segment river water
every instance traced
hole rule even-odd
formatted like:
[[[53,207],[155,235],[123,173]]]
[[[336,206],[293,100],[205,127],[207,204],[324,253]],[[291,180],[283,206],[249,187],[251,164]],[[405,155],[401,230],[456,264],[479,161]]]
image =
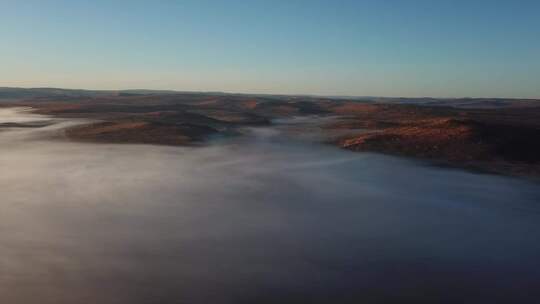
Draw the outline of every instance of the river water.
[[[0,129],[0,303],[383,303],[537,303],[540,299],[540,185],[525,180],[433,167],[414,161],[375,154],[344,151],[309,140],[295,140],[285,135],[282,127],[248,129],[242,137],[217,140],[206,146],[190,148],[142,145],[82,144],[57,139],[60,129],[76,122],[36,115],[21,109],[0,109],[0,123],[15,122],[20,124],[48,121],[38,127],[12,127]]]

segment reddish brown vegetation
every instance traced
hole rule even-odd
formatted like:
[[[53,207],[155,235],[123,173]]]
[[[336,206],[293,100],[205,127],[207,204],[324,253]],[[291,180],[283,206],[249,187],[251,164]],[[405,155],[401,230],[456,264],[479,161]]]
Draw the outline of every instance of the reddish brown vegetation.
[[[117,143],[142,143],[153,144],[176,145],[185,145],[197,140],[205,135],[216,132],[210,128],[190,125],[175,126],[155,124],[146,122],[134,121],[118,121],[116,122],[102,122],[70,128],[65,133],[70,137],[85,141],[93,141]]]
[[[469,122],[448,118],[434,118],[432,119],[427,119],[408,124],[399,127],[389,128],[379,132],[364,134],[351,139],[347,139],[343,141],[343,147],[355,150],[369,150],[387,152],[391,152],[413,156],[434,158],[444,156],[452,160],[471,160],[481,158],[489,157],[488,148],[481,140],[473,126]]]
[[[506,115],[502,114],[497,115],[493,110],[480,112],[476,111],[460,111],[435,109],[432,113],[429,108],[424,108],[414,113],[403,112],[401,117],[397,117],[395,112],[385,113],[389,109],[383,109],[362,122],[364,126],[379,125],[388,118],[388,114],[393,117],[392,123],[363,134],[341,140],[340,145],[345,148],[357,151],[373,151],[385,153],[437,160],[451,165],[475,168],[495,172],[518,174],[540,174],[540,122],[534,124],[532,120],[525,119],[529,115],[523,115],[523,120],[513,120]],[[348,123],[355,122],[352,118]],[[338,124],[333,127],[343,127]]]
[[[72,128],[66,131],[68,137],[78,140],[124,143],[142,143],[182,145],[205,139],[210,134],[218,133],[231,134],[237,127],[269,124],[272,119],[301,115],[335,115],[340,118],[325,127],[325,132],[347,137],[335,141],[345,148],[360,151],[372,151],[438,160],[457,166],[472,166],[493,171],[508,173],[540,173],[540,101],[519,101],[492,99],[437,100],[433,99],[383,99],[360,101],[311,97],[279,96],[254,96],[227,94],[182,93],[158,95],[116,94],[75,97],[68,96],[42,97],[19,101],[13,104],[36,107],[40,113],[66,117],[78,117],[95,119],[101,122]],[[420,106],[402,103],[428,102],[433,106]],[[365,129],[368,133],[357,134],[358,129]],[[383,104],[373,101],[388,102]],[[457,105],[452,107],[440,105]]]

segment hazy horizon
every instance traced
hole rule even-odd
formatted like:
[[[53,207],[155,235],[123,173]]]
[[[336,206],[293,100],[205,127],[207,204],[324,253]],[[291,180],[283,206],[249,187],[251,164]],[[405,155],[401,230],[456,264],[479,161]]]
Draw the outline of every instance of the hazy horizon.
[[[166,89],[168,88],[159,89],[130,87],[122,88],[100,89],[92,88],[70,87],[50,87],[52,86],[36,87],[29,86],[25,87],[21,86],[16,87],[12,86],[0,86],[0,89],[11,89],[34,90],[46,89],[59,90],[85,91],[110,92],[139,91],[159,92],[160,91],[173,93],[193,93],[210,94],[214,93],[219,94],[243,95],[282,96],[302,96],[317,97],[340,98],[397,98],[395,99],[403,98],[412,99],[416,98],[421,99],[425,98],[428,99],[432,98],[435,99],[492,99],[518,99],[538,100],[540,97],[510,97],[488,96],[456,96],[452,97],[446,96],[431,96],[427,95],[409,96],[403,96],[399,95],[395,96],[381,95],[341,95],[319,94],[300,93],[294,94],[272,93],[248,92],[223,91],[211,90],[206,91],[196,90]]]
[[[259,1],[247,3],[240,1],[170,1],[158,2],[136,1],[92,1],[6,1],[0,12],[3,46],[0,50],[0,87],[50,87],[113,90],[124,88],[141,88],[155,90],[212,91],[257,94],[409,97],[457,98],[462,97],[540,98],[540,87],[537,80],[540,76],[540,20],[536,15],[540,8],[538,1],[456,1],[448,2],[420,1],[367,1]]]

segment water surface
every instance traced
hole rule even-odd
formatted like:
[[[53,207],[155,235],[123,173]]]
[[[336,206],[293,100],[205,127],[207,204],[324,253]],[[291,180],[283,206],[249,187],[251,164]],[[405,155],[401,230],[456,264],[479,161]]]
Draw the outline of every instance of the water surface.
[[[248,129],[243,137],[218,140],[205,147],[188,148],[142,145],[81,144],[56,139],[60,129],[75,122],[55,120],[53,125],[37,128],[9,128],[0,132],[0,303],[352,303],[424,302],[429,303],[533,303],[538,301],[540,276],[540,186],[524,180],[425,166],[417,162],[375,154],[348,152],[307,140],[296,140],[285,135],[283,127]],[[0,109],[1,122],[42,120],[50,118],[10,109]]]

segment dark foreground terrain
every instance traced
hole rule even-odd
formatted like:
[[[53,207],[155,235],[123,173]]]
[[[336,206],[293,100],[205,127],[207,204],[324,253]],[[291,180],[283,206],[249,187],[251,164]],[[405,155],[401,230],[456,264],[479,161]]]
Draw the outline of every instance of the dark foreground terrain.
[[[0,89],[0,101],[3,106],[29,106],[37,109],[37,113],[53,115],[57,117],[90,119],[87,124],[71,127],[64,132],[67,137],[79,141],[118,143],[138,143],[172,145],[196,145],[216,136],[237,134],[242,127],[271,125],[275,119],[318,115],[334,117],[321,126],[329,135],[324,141],[353,151],[371,151],[431,160],[435,163],[489,172],[515,175],[536,176],[540,175],[540,100],[485,99],[470,99],[330,98],[302,96],[247,95],[215,93],[184,93],[168,91],[96,91],[49,89]]]

